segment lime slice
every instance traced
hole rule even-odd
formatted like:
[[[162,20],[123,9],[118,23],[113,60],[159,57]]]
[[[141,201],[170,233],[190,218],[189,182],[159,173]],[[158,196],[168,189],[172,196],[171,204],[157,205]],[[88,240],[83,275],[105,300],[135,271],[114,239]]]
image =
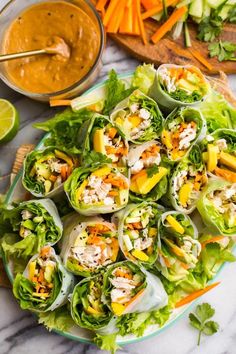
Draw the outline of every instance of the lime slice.
[[[0,144],[8,142],[13,139],[17,132],[19,127],[19,115],[17,111],[13,105],[8,101],[3,99],[0,99]]]

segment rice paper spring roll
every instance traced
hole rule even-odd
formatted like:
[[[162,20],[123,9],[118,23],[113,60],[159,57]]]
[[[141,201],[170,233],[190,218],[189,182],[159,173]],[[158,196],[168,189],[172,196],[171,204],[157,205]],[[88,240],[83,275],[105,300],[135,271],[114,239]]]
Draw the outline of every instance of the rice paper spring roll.
[[[95,331],[106,328],[109,324],[114,316],[113,314],[107,305],[103,303],[102,299],[103,295],[102,290],[103,281],[103,277],[100,273],[99,275],[91,277],[84,279],[77,284],[74,289],[71,299],[71,313],[72,317],[77,325],[90,330]]]
[[[5,222],[9,224],[11,229],[11,233],[4,235],[1,245],[4,252],[7,257],[13,255],[25,258],[33,255],[39,252],[42,247],[46,245],[53,245],[59,241],[62,235],[63,227],[56,207],[52,200],[48,199],[42,199],[40,200],[32,200],[20,203],[18,206],[9,208],[2,211]]]
[[[117,261],[119,249],[117,230],[116,226],[112,223],[106,221],[101,217],[85,217],[74,214],[69,216],[65,219],[61,255],[63,263],[68,270],[74,274],[87,277],[92,275],[108,265]]]
[[[127,165],[128,144],[123,133],[111,123],[107,117],[99,115],[95,115],[94,117],[84,123],[81,128],[79,132],[78,143],[82,148],[84,152],[89,152],[93,151],[104,154],[107,158],[111,159],[112,163],[119,166],[123,166]]]
[[[198,202],[197,207],[200,214],[205,224],[209,229],[213,233],[228,236],[236,236],[236,183],[233,184],[227,181],[225,181],[219,178],[215,179],[211,178],[213,179],[209,179],[209,183],[203,192]]]
[[[86,168],[81,167],[75,170],[66,182],[64,186],[65,191],[72,206],[78,213],[85,215],[94,215],[99,213],[103,214],[108,213],[112,213],[125,207],[128,201],[129,193],[129,180],[128,176],[129,172],[125,166],[121,168],[110,165],[103,165],[99,167],[95,166]]]
[[[160,136],[161,130],[162,130],[163,120],[162,114],[158,107],[157,103],[155,101],[138,90],[135,90],[128,98],[122,101],[116,106],[111,115],[111,122],[118,128],[122,131],[128,141],[138,144],[155,139]]]
[[[196,207],[197,202],[203,190],[207,183],[208,179],[204,162],[203,160],[201,151],[198,145],[195,145],[191,150],[187,156],[181,161],[178,164],[174,169],[171,175],[169,186],[169,199],[174,209],[180,212],[190,214]]]
[[[194,145],[198,142],[202,141],[205,137],[206,133],[206,123],[200,111],[195,108],[184,107],[179,109],[174,110],[166,119],[163,130],[161,135],[161,139],[163,144],[164,149],[166,150],[167,156],[171,162],[177,162],[181,160],[185,157],[192,147]]]
[[[57,256],[53,248],[49,246],[46,246],[41,249],[40,253],[33,256],[28,263],[23,274],[18,273],[13,284],[13,292],[22,309],[27,309],[36,312],[41,312],[52,311],[66,303],[69,295],[72,292],[74,284],[74,276],[66,270],[62,264],[60,257]]]
[[[207,165],[207,169],[211,176],[216,176],[220,177],[229,182],[236,183],[236,131],[229,129],[217,129],[212,135],[208,135],[207,138],[206,150],[203,154],[203,156]]]
[[[166,193],[168,184],[167,176],[169,171],[169,168],[166,163],[163,162],[162,158],[161,149],[161,145],[158,141],[152,140],[152,141],[143,143],[142,145],[131,145],[130,150],[128,156],[128,162],[130,169],[131,174],[130,193],[130,199],[136,202],[145,200],[148,201],[155,201],[159,199]]]
[[[149,265],[154,263],[157,257],[158,243],[158,229],[157,227],[159,218],[164,209],[155,203],[149,202],[144,202],[137,204],[129,204],[126,208],[122,210],[122,213],[117,212],[118,224],[119,244],[124,255],[128,260]]]
[[[177,107],[196,105],[205,99],[210,91],[210,86],[208,82],[205,77],[197,67],[188,65],[189,66],[180,66],[172,64],[164,64],[158,67],[154,83],[149,92],[149,95],[154,98],[157,103],[166,110],[170,112]]]
[[[25,189],[27,190],[33,195],[38,198],[48,196],[46,197],[51,197],[57,194],[63,190],[63,184],[71,174],[74,169],[79,165],[78,158],[73,155],[59,149],[55,147],[49,147],[43,150],[38,150],[30,152],[26,157],[24,161],[22,182]]]
[[[159,309],[167,305],[168,301],[168,297],[164,288],[159,278],[140,267],[136,264],[130,261],[123,261],[110,266],[104,275],[103,290],[104,301],[111,310],[116,316],[120,316],[124,314],[145,312]]]
[[[198,232],[196,227],[192,220],[186,214],[175,211],[170,211],[163,214],[159,220],[158,226],[159,236],[158,256],[156,265],[158,270],[170,281],[178,281],[184,279],[196,265],[201,251],[201,243],[197,240],[198,236]]]

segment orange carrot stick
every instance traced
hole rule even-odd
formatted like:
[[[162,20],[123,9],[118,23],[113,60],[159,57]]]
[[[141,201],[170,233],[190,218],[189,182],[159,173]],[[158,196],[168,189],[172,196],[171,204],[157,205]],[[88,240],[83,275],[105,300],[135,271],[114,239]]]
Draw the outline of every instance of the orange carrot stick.
[[[198,51],[193,49],[194,48],[188,48],[190,52],[193,56],[196,59],[210,71],[212,71],[213,67],[212,66]]]
[[[111,0],[108,7],[106,11],[103,19],[103,23],[105,27],[107,26],[114,12],[114,11],[118,4],[120,0]]]
[[[175,308],[178,308],[191,302],[201,296],[215,287],[221,283],[219,281],[208,286],[201,290],[196,291],[187,296],[175,304]]]
[[[131,300],[126,303],[125,307],[129,306],[134,300],[135,300],[143,293],[144,289],[141,289],[135,296],[134,295],[132,299],[131,297]]]
[[[132,7],[133,23],[133,28],[132,26],[133,34],[135,35],[139,35],[141,34],[140,31],[138,17],[138,15],[136,11],[136,5],[134,1],[133,0]]]
[[[156,32],[152,37],[151,39],[154,44],[155,44],[163,38],[167,32],[169,32],[172,28],[181,18],[186,13],[188,9],[187,6],[183,6],[180,8],[176,9],[168,19]]]
[[[125,34],[133,34],[133,25],[134,15],[132,7],[132,2],[129,2],[126,6],[124,11],[124,15],[122,20],[120,26],[119,32]]]
[[[136,11],[135,11],[137,15],[138,19],[138,22],[141,35],[144,45],[148,44],[147,43],[147,39],[145,30],[143,20],[141,16],[141,7],[140,0],[135,0]]]
[[[236,181],[236,173],[229,170],[216,167],[215,170],[216,175],[225,179],[230,182],[235,183]]]
[[[51,107],[64,106],[70,106],[71,104],[71,100],[57,100],[51,99],[50,101],[50,105]]]
[[[108,0],[99,0],[97,3],[96,8],[97,10],[103,12],[104,8],[105,10],[106,3],[107,5]]]
[[[160,0],[141,0],[141,3],[146,10],[148,10],[160,4]]]
[[[153,16],[154,15],[162,11],[163,9],[163,4],[161,1],[161,3],[155,6],[142,14],[142,18],[143,20]],[[179,2],[179,0],[178,1],[174,0],[167,0],[166,3],[166,7],[168,7],[174,4]]]
[[[126,6],[126,0],[120,0],[120,1],[119,5],[118,3],[114,11],[115,15],[115,16],[110,18],[110,20],[108,24],[107,31],[109,33],[117,33],[119,29],[121,23],[124,15],[124,11]]]
[[[225,238],[225,236],[215,236],[210,239],[203,242],[202,243],[201,245],[202,247],[203,250],[207,244],[216,242],[221,240]]]

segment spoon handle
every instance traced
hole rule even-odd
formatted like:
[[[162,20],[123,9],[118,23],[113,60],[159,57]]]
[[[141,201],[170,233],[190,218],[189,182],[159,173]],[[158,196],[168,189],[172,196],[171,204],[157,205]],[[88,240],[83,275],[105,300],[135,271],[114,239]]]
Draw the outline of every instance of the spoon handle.
[[[27,52],[16,53],[0,55],[0,62],[22,58],[23,58],[36,55],[46,54],[48,52],[44,49],[40,49],[42,50],[27,51]]]

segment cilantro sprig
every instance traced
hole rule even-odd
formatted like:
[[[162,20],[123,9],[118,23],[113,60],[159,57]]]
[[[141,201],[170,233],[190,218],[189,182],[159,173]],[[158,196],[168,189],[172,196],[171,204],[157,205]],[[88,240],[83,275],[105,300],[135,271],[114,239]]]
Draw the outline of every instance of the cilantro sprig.
[[[229,60],[232,61],[236,61],[236,55],[235,57],[236,48],[236,44],[228,41],[218,41],[220,42],[211,43],[208,48],[209,50],[210,57],[214,57],[217,56],[220,62]]]
[[[213,317],[215,313],[215,311],[211,306],[211,305],[207,303],[203,303],[203,304],[197,306],[195,312],[196,313],[190,313],[189,315],[190,325],[199,330],[198,341],[197,345],[200,345],[201,337],[202,333],[209,336],[212,335],[217,332],[219,328],[219,324],[217,322],[210,320],[209,319]]]

